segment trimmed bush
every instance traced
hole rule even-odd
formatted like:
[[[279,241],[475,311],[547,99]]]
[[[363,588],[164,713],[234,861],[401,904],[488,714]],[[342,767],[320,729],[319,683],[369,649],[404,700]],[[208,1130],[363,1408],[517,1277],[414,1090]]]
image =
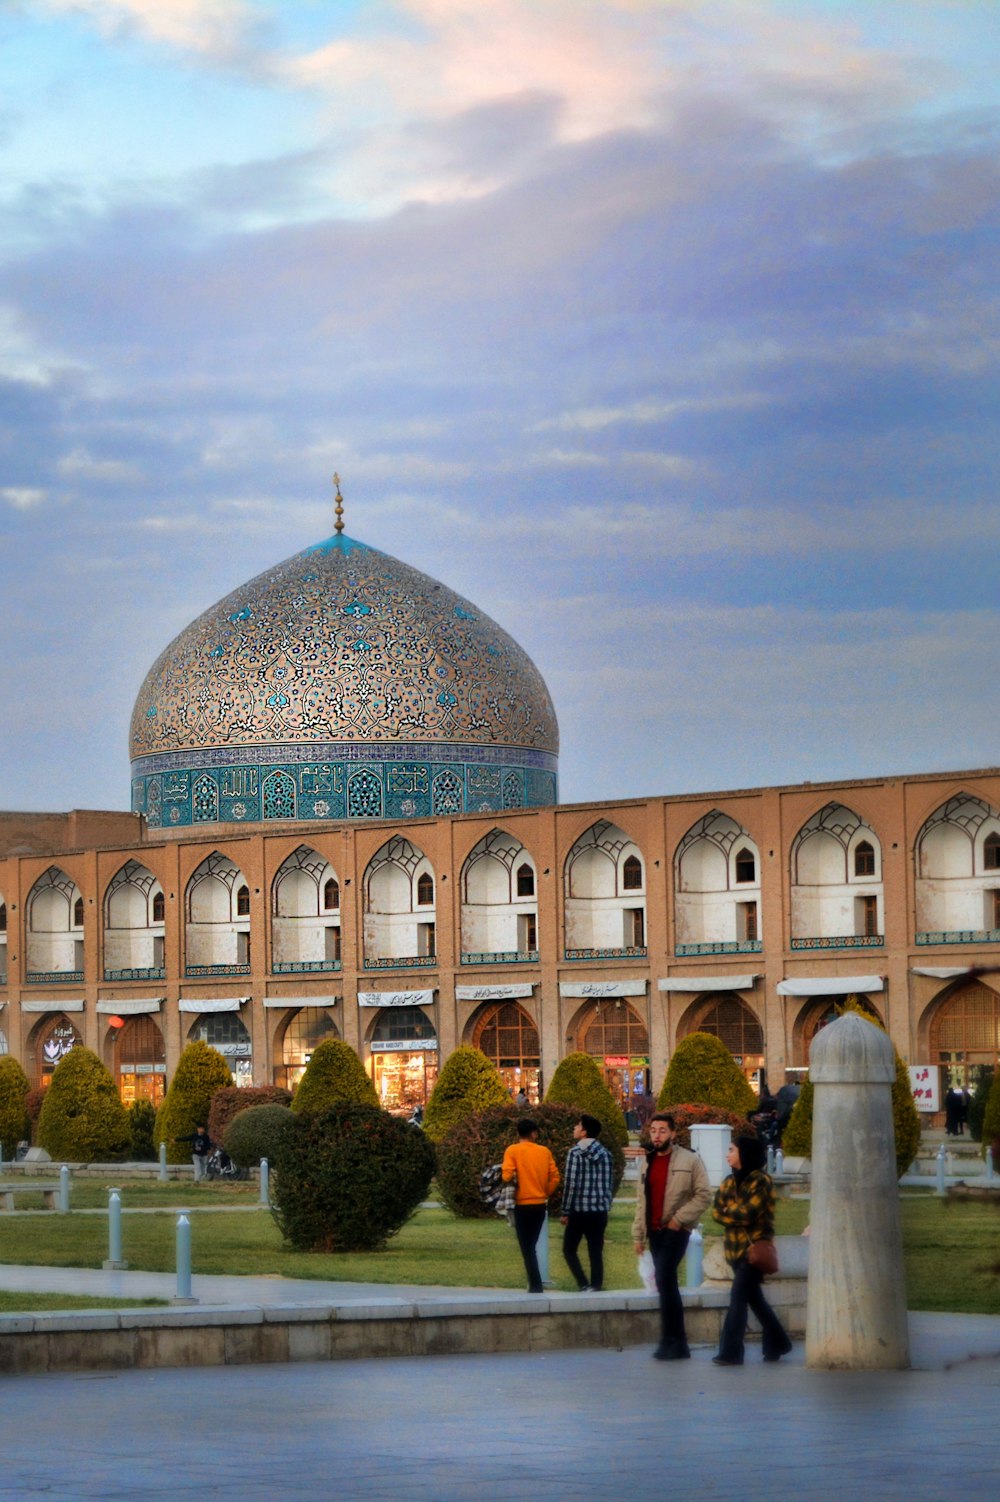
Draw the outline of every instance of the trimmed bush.
[[[189,1142],[177,1142],[178,1138],[192,1134],[198,1125],[207,1126],[211,1100],[216,1090],[233,1084],[232,1076],[223,1056],[201,1039],[188,1044],[182,1053],[169,1088],[158,1110],[154,1135],[156,1145],[166,1141],[168,1162],[176,1164],[190,1161],[191,1147]]]
[[[211,1100],[208,1120],[205,1124],[212,1142],[218,1144],[224,1144],[228,1127],[237,1114],[249,1109],[266,1105],[289,1106],[292,1098],[291,1091],[278,1086],[240,1087],[233,1085],[216,1090]]]
[[[696,1103],[717,1106],[745,1117],[756,1109],[757,1097],[730,1053],[721,1040],[713,1035],[697,1032],[687,1036],[678,1045],[671,1059],[657,1102],[658,1110],[668,1109],[674,1105]]]
[[[30,1124],[26,1107],[26,1098],[29,1092],[29,1082],[21,1065],[11,1054],[0,1056],[0,1141],[4,1156],[8,1161],[13,1160],[18,1143],[29,1138]]]
[[[969,1106],[969,1128],[972,1141],[983,1142],[983,1125],[987,1103],[995,1074],[995,1070],[991,1068],[981,1071]]]
[[[29,1124],[30,1139],[32,1144],[37,1143],[37,1136],[38,1122],[45,1097],[45,1087],[31,1087],[25,1098],[25,1108]]]
[[[135,1100],[128,1109],[129,1141],[128,1157],[131,1162],[155,1161],[158,1155],[154,1137],[156,1117],[156,1109],[149,1100]]]
[[[623,1148],[628,1144],[629,1135],[623,1112],[608,1087],[595,1060],[589,1055],[582,1052],[576,1052],[568,1055],[558,1064],[545,1095],[546,1103],[569,1105],[579,1112],[586,1112],[601,1121],[603,1130],[601,1140],[606,1147],[613,1136]]]
[[[810,1158],[812,1130],[814,1086],[809,1078],[805,1077],[802,1083],[799,1096],[794,1105],[783,1132],[781,1140],[782,1149],[785,1155]]]
[[[1000,1136],[1000,1070],[995,1070],[986,1104],[983,1120],[982,1131],[982,1141],[989,1149]]]
[[[38,1140],[53,1159],[84,1163],[121,1161],[125,1157],[129,1144],[128,1114],[111,1075],[97,1055],[87,1048],[76,1046],[60,1060],[46,1089],[38,1126]]]
[[[287,1104],[272,1103],[253,1106],[233,1117],[226,1128],[222,1141],[224,1149],[238,1166],[247,1169],[257,1167],[262,1158],[267,1158],[269,1166],[275,1161],[279,1144],[290,1130],[295,1119]]]
[[[434,1141],[441,1141],[452,1128],[472,1113],[485,1110],[492,1106],[509,1103],[509,1094],[495,1065],[477,1048],[464,1045],[456,1049],[445,1062],[426,1108],[423,1125],[428,1136]]]
[[[756,1129],[746,1117],[719,1107],[696,1104],[681,1104],[664,1108],[674,1117],[678,1144],[690,1148],[691,1144],[690,1129],[692,1125],[712,1124],[729,1126],[735,1135],[757,1136]],[[648,1145],[648,1123],[639,1140],[644,1145]]]
[[[272,1193],[272,1214],[287,1243],[299,1250],[326,1252],[380,1251],[411,1216],[426,1196],[434,1172],[435,1150],[423,1131],[373,1106],[343,1100],[324,1113],[301,1112],[292,1115],[291,1130],[282,1134],[275,1153],[275,1181]]]
[[[441,1197],[454,1214],[462,1218],[488,1218],[496,1213],[483,1203],[479,1194],[479,1178],[483,1169],[502,1160],[506,1147],[517,1140],[516,1123],[527,1115],[539,1125],[539,1142],[553,1152],[560,1174],[564,1178],[566,1157],[573,1142],[573,1127],[580,1113],[572,1106],[548,1102],[527,1110],[509,1103],[469,1115],[452,1128],[438,1146],[436,1183]],[[624,1172],[624,1155],[620,1144],[611,1136],[605,1143],[603,1133],[601,1140],[611,1153],[613,1189],[616,1193]],[[550,1213],[557,1214],[561,1200],[561,1186],[549,1203]]]
[[[379,1108],[377,1093],[356,1052],[341,1039],[326,1039],[315,1048],[295,1091],[291,1104],[291,1111],[302,1114],[323,1113],[340,1102],[353,1102]]]

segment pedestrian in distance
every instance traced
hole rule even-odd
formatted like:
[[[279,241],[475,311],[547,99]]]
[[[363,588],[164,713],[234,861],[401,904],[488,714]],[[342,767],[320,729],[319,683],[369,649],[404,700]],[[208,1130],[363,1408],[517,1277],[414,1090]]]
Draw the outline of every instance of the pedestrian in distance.
[[[652,1356],[658,1360],[679,1360],[691,1357],[685,1330],[683,1305],[677,1271],[686,1251],[690,1235],[712,1199],[706,1168],[698,1154],[678,1144],[675,1118],[667,1113],[656,1113],[650,1120],[648,1131],[650,1145],[641,1168],[633,1230],[634,1251],[640,1256],[648,1244],[653,1260],[660,1303],[660,1341]]]
[[[528,1280],[528,1292],[540,1294],[544,1291],[537,1259],[537,1244],[545,1222],[547,1202],[559,1187],[560,1175],[551,1151],[539,1143],[537,1122],[525,1117],[517,1123],[518,1142],[506,1148],[502,1164],[501,1176],[504,1183],[516,1182],[514,1225]]]
[[[194,1169],[194,1177],[196,1183],[206,1179],[207,1161],[212,1149],[211,1140],[204,1125],[197,1125],[193,1133],[181,1136],[175,1139],[178,1143],[187,1142],[191,1144],[192,1161]]]
[[[564,1258],[581,1291],[602,1291],[604,1278],[603,1245],[613,1196],[611,1155],[599,1140],[603,1125],[598,1119],[583,1112],[573,1127],[574,1144],[567,1156],[561,1211],[561,1222],[564,1227],[563,1246]],[[578,1254],[580,1241],[586,1239],[590,1268],[589,1282],[585,1275]]]
[[[724,1227],[724,1248],[726,1259],[734,1274],[729,1307],[722,1329],[719,1351],[712,1361],[719,1366],[743,1365],[748,1306],[761,1324],[764,1362],[776,1362],[792,1349],[792,1343],[763,1293],[763,1274],[749,1259],[750,1248],[757,1241],[774,1239],[774,1190],[771,1178],[764,1170],[766,1146],[759,1138],[741,1135],[731,1145],[727,1156],[732,1173],[723,1182],[717,1192],[713,1209],[714,1218]]]

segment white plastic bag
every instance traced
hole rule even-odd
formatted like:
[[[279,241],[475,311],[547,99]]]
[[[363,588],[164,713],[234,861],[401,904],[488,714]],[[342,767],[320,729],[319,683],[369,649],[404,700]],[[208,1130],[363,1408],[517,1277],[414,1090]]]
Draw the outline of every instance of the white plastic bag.
[[[654,1294],[658,1292],[655,1275],[655,1269],[652,1255],[647,1247],[640,1255],[638,1259],[638,1270],[640,1278],[646,1291]]]

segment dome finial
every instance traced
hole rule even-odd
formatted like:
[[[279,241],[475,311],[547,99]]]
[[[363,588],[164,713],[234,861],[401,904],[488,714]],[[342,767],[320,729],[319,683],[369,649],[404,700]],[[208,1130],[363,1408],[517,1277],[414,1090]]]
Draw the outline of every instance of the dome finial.
[[[333,481],[335,485],[335,512],[336,516],[335,531],[338,535],[343,533],[344,529],[343,514],[343,499],[341,494],[339,474],[335,473],[333,477]]]

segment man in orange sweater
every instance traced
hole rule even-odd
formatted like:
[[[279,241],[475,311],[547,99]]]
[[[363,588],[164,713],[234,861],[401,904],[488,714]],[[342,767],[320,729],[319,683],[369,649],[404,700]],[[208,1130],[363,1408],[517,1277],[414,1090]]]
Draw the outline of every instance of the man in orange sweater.
[[[559,1186],[560,1177],[552,1152],[538,1142],[538,1127],[534,1121],[526,1118],[517,1123],[518,1141],[507,1148],[502,1162],[502,1180],[508,1183],[516,1179],[514,1224],[528,1279],[530,1293],[544,1292],[537,1260],[537,1243],[544,1224],[547,1201]]]

